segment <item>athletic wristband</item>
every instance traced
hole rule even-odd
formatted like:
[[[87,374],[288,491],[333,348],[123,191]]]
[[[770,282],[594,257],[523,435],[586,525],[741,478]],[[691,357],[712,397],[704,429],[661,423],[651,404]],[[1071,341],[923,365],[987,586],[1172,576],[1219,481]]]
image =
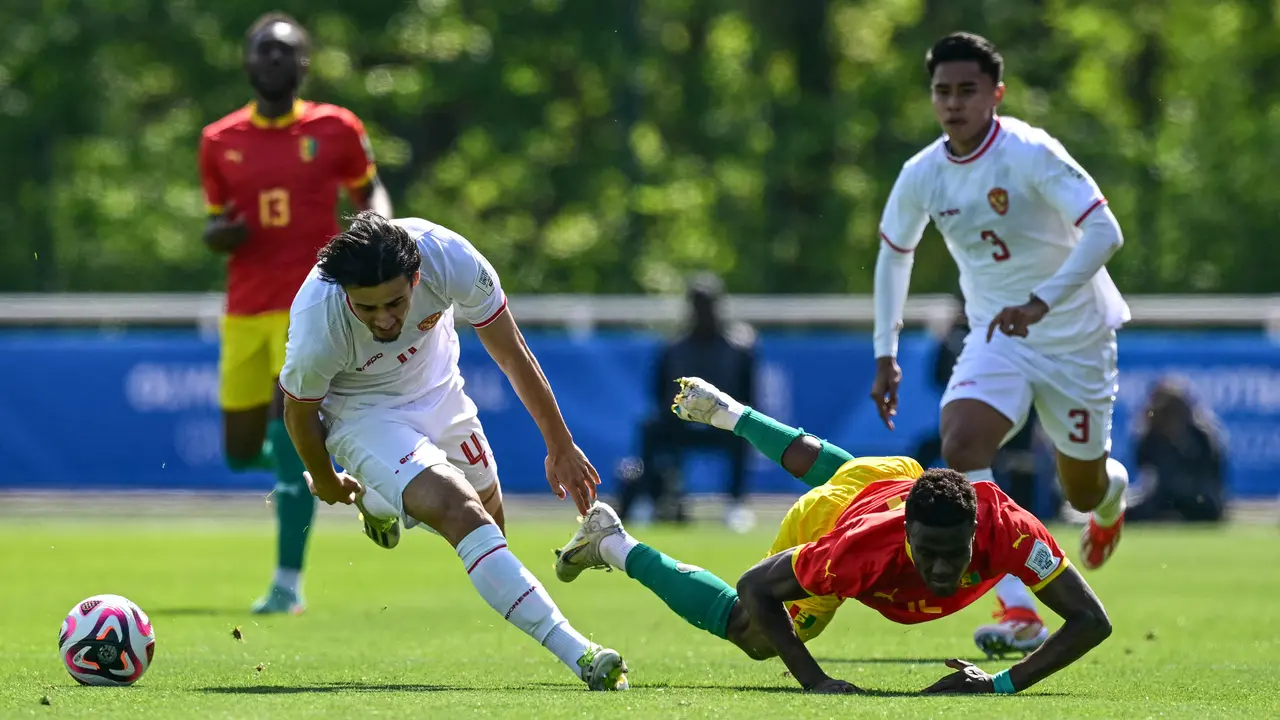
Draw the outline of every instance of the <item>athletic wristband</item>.
[[[1006,669],[994,675],[993,680],[994,690],[996,694],[1014,694],[1016,691],[1010,677],[1009,669]]]

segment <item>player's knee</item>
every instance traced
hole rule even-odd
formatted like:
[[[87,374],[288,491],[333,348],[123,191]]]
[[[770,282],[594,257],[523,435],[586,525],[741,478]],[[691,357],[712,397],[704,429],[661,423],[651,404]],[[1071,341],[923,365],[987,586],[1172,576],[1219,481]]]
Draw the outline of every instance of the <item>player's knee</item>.
[[[402,494],[406,514],[430,526],[455,546],[468,534],[481,526],[494,523],[480,499],[460,471],[450,465],[442,464],[426,469],[411,481]]]
[[[754,627],[744,607],[739,603],[735,607],[731,615],[726,634],[727,639],[742,650],[751,660],[761,661],[776,657],[777,653],[772,646],[759,630]]]
[[[969,428],[960,427],[950,429],[942,438],[941,450],[943,459],[947,466],[960,472],[965,472],[990,467],[994,456],[994,447],[978,428]]]

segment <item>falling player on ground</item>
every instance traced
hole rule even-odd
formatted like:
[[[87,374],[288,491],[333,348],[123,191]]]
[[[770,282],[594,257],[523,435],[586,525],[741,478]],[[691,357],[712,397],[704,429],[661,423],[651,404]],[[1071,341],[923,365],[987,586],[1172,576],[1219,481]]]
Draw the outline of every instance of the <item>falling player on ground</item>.
[[[934,110],[946,134],[905,163],[891,191],[880,226],[881,244],[875,272],[875,350],[878,368],[871,393],[883,421],[892,430],[901,373],[895,359],[915,250],[931,217],[957,264],[971,331],[941,400],[941,451],[947,465],[974,480],[992,480],[992,461],[1001,446],[1020,431],[1032,405],[1057,450],[1058,473],[1065,499],[1080,512],[1092,512],[1082,536],[1082,563],[1095,570],[1109,558],[1120,537],[1128,472],[1109,455],[1117,378],[1116,329],[1129,319],[1129,311],[1104,266],[1123,242],[1121,231],[1099,188],[1059,142],[1044,131],[995,112],[1005,93],[1000,55],[986,39],[961,32],[939,40],[926,56]],[[978,628],[974,641],[989,654],[1035,649],[1047,636],[1030,592],[1012,575],[995,588],[1000,602],[999,623]]]
[[[743,574],[735,589],[708,571],[675,560],[627,535],[612,508],[597,502],[571,540],[557,553],[556,576],[568,583],[588,568],[616,567],[645,586],[688,622],[735,644],[755,660],[779,656],[795,679],[807,690],[826,693],[860,692],[853,684],[827,676],[803,644],[822,633],[846,598],[854,598],[900,624],[927,622],[956,612],[977,600],[1008,573],[1024,580],[1066,622],[1040,649],[994,677],[959,659],[946,662],[954,670],[924,692],[1010,693],[1023,690],[1077,660],[1110,635],[1110,623],[1101,604],[1041,523],[988,481],[971,483],[955,470],[925,470],[906,457],[853,458],[845,451],[748,408],[703,380],[683,379],[673,409],[679,417],[736,433],[813,489],[801,497],[785,516],[768,558]]]
[[[315,503],[302,478],[303,469],[281,421],[282,400],[276,380],[283,365],[290,303],[326,241],[339,232],[336,214],[339,188],[344,188],[354,204],[390,215],[390,202],[378,179],[361,120],[344,108],[301,100],[297,95],[309,60],[307,32],[291,17],[274,12],[256,20],[247,33],[243,61],[256,100],[203,129],[198,160],[210,217],[203,238],[212,251],[228,254],[228,294],[220,347],[220,403],[223,409],[225,458],[233,470],[274,469],[277,477],[273,498],[278,520],[277,570],[270,591],[253,606],[254,613],[302,612],[301,573]]]
[[[553,653],[594,690],[618,690],[626,688],[625,666],[618,652],[595,645],[573,629],[545,591],[507,547],[497,465],[458,368],[459,346],[454,324],[455,311],[475,328],[479,339],[506,376],[541,431],[548,451],[544,470],[553,491],[562,498],[569,494],[582,513],[589,509],[600,477],[569,434],[549,385],[511,315],[498,276],[488,262],[466,239],[443,227],[420,219],[389,220],[366,210],[321,250],[318,263],[303,283],[292,306],[287,351],[280,384],[286,394],[283,419],[306,469],[305,480],[322,502],[358,504],[367,534],[382,547],[396,547],[403,527],[422,524],[447,539],[479,593],[498,612]],[[348,472],[336,473],[329,460],[331,453]]]

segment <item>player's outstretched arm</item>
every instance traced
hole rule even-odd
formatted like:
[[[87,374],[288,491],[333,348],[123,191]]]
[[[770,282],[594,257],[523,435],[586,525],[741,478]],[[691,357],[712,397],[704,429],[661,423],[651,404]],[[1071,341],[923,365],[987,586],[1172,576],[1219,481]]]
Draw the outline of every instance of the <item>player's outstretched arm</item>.
[[[1100,601],[1075,567],[1068,567],[1036,593],[1036,597],[1064,620],[1063,626],[1047,640],[1043,646],[1009,669],[1009,677],[1016,692],[1031,686],[1071,664],[1108,638],[1113,630],[1110,621]]]
[[[744,405],[726,393],[700,378],[678,378],[681,390],[674,399],[672,410],[680,419],[707,424],[732,432],[748,441],[755,448],[795,477],[811,487],[816,487],[827,482],[843,464],[854,458],[851,454],[839,447],[780,422],[753,408]]]
[[[792,675],[807,691],[829,693],[854,693],[862,691],[850,683],[832,678],[825,673],[797,635],[784,603],[810,597],[809,593],[802,587],[795,573],[792,562],[793,548],[761,561],[747,572],[738,580],[737,589],[740,600],[750,616],[752,625],[768,639]]]
[[[497,316],[475,331],[486,350],[507,376],[515,391],[541,431],[548,451],[546,462],[547,479],[554,493],[561,498],[571,495],[579,511],[585,516],[596,497],[596,487],[601,482],[598,473],[574,441],[561,413],[550,384],[516,324],[509,310],[503,308]]]
[[[949,660],[946,665],[956,671],[924,690],[924,693],[994,693],[1010,694],[1027,688],[1071,664],[1105,640],[1111,633],[1111,624],[1100,602],[1076,569],[1068,566],[1036,593],[1037,597],[1065,620],[1064,625],[1037,650],[1007,670],[992,676],[970,663],[960,660]]]

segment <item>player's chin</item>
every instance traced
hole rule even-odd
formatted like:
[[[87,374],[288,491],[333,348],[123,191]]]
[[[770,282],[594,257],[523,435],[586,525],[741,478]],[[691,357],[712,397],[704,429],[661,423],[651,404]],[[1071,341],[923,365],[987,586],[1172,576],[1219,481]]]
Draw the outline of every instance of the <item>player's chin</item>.
[[[371,333],[375,341],[381,343],[392,343],[397,341],[400,337],[401,331],[398,329],[391,333],[386,333],[376,330]]]
[[[948,583],[936,584],[930,583],[927,585],[931,593],[936,596],[943,598],[952,596],[958,591],[958,581],[954,583]]]

